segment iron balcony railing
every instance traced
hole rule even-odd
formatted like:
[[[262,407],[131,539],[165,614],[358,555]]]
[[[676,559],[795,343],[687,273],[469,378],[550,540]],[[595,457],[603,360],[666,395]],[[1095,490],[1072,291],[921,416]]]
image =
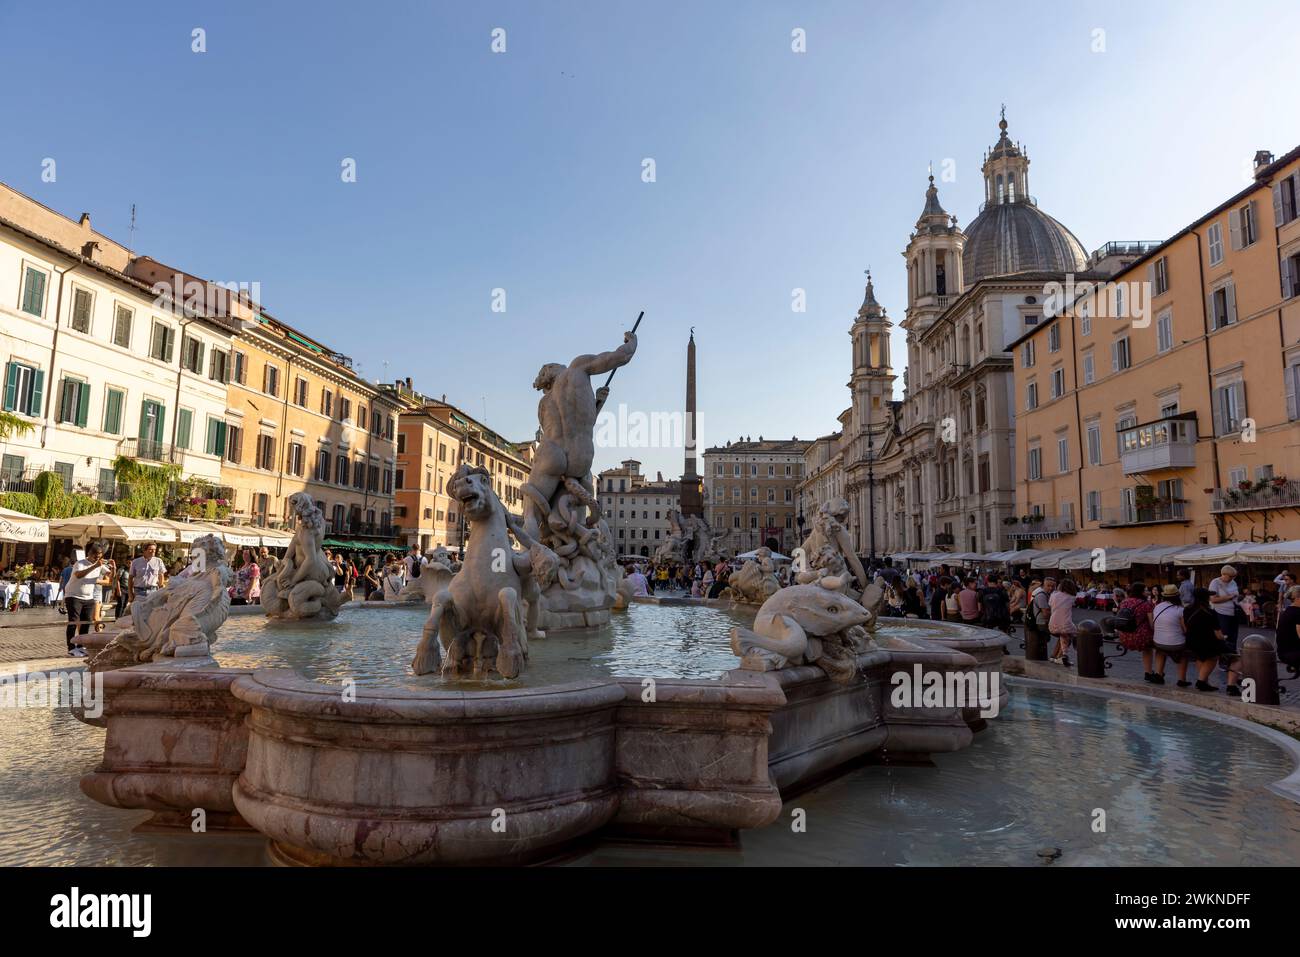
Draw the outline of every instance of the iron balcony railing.
[[[1007,537],[1016,541],[1058,537],[1064,534],[1071,534],[1077,530],[1075,518],[1071,515],[1031,515],[1025,516],[1013,516],[1004,521]]]
[[[1269,479],[1263,487],[1257,487],[1259,483],[1251,483],[1251,488],[1217,488],[1212,491],[1211,512],[1217,513],[1275,508],[1300,507],[1300,481],[1282,479],[1275,483]]]
[[[1187,521],[1186,503],[1160,501],[1147,504],[1124,505],[1118,508],[1101,509],[1100,527],[1120,527],[1132,525],[1152,524]]]

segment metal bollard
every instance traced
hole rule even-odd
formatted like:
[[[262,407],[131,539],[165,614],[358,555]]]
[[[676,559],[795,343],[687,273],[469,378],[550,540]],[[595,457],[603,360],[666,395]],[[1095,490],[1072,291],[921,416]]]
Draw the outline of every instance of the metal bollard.
[[[1024,643],[1026,661],[1047,661],[1047,635],[1030,622],[1026,621]]]
[[[1280,701],[1277,672],[1277,653],[1272,643],[1264,635],[1254,634],[1248,636],[1241,641],[1239,667],[1243,684],[1243,692],[1247,679],[1253,681],[1254,691],[1254,703],[1270,705],[1278,705]]]
[[[1104,660],[1102,653],[1102,636],[1100,627],[1095,621],[1085,620],[1079,624],[1075,640],[1077,656],[1077,672],[1080,677],[1103,678],[1105,674]]]

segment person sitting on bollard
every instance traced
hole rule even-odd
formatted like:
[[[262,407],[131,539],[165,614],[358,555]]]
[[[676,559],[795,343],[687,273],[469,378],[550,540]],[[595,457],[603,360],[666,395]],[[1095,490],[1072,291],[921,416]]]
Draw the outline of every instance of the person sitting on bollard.
[[[1049,599],[1050,615],[1048,621],[1048,630],[1055,641],[1050,657],[1051,660],[1066,667],[1072,666],[1068,654],[1077,630],[1072,615],[1078,588],[1076,584],[1071,578],[1065,578],[1051,595]]]
[[[1161,600],[1152,610],[1153,644],[1155,651],[1155,665],[1153,673],[1145,677],[1155,684],[1164,684],[1164,670],[1167,657],[1178,664],[1178,687],[1187,687],[1192,684],[1186,678],[1189,657],[1186,653],[1186,630],[1178,585],[1167,584],[1163,586]]]
[[[1229,647],[1220,629],[1220,620],[1224,617],[1212,610],[1210,602],[1211,594],[1210,589],[1198,587],[1193,591],[1193,604],[1184,611],[1188,652],[1196,658],[1198,677],[1194,687],[1201,691],[1218,691],[1217,687],[1208,683],[1208,678],[1221,658],[1228,662],[1228,679],[1227,694],[1240,696],[1240,672],[1231,666],[1236,663],[1235,650]]]
[[[1293,585],[1286,591],[1287,607],[1280,613],[1276,635],[1276,644],[1278,659],[1290,667],[1300,672],[1300,585]]]

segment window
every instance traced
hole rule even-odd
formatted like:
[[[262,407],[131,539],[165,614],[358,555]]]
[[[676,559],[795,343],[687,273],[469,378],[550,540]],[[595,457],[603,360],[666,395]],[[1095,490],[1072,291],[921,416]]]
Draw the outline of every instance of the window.
[[[1209,263],[1212,266],[1219,265],[1223,260],[1223,248],[1221,224],[1217,222],[1208,227],[1207,234],[1207,247]]]
[[[225,453],[227,460],[237,465],[241,460],[242,452],[242,438],[243,432],[242,428],[232,425],[227,425],[227,445]]]
[[[1167,256],[1158,259],[1152,266],[1153,295],[1161,295],[1168,291],[1169,286],[1168,277],[1168,267]]]
[[[1214,424],[1216,437],[1239,431],[1241,422],[1247,415],[1244,381],[1239,380],[1217,386],[1214,391]]]
[[[305,449],[302,444],[294,442],[290,442],[287,447],[287,471],[291,474],[297,476],[303,476],[305,471]]]
[[[264,367],[264,378],[262,392],[273,397],[278,397],[278,391],[279,369],[268,362]]]
[[[225,384],[229,382],[230,353],[226,350],[212,349],[210,356],[209,370],[208,379]]]
[[[183,450],[191,449],[193,425],[193,410],[186,408],[178,408],[176,447]],[[219,454],[219,451],[209,454]]]
[[[133,311],[125,306],[119,304],[115,304],[112,341],[116,345],[123,348],[130,348],[133,317]]]
[[[1281,288],[1283,298],[1292,298],[1300,295],[1300,249],[1295,252],[1281,258]]]
[[[1083,355],[1083,378],[1084,384],[1091,384],[1095,378],[1095,361],[1092,351]]]
[[[1300,205],[1297,201],[1300,197],[1300,172],[1296,172],[1274,184],[1272,189],[1273,193],[1274,219],[1275,225],[1279,227],[1294,220],[1300,213]]]
[[[109,434],[120,435],[122,430],[122,414],[125,402],[125,391],[109,387],[106,392],[103,425],[103,431]]]
[[[1100,521],[1101,513],[1101,509],[1100,492],[1096,490],[1089,490],[1086,495],[1087,520],[1094,522]]]
[[[232,377],[234,381],[242,385],[246,384],[247,358],[245,353],[236,349],[233,353],[233,362]]]
[[[183,339],[182,350],[182,366],[189,371],[197,375],[203,373],[204,343],[195,337],[186,335]]]
[[[43,392],[44,372],[26,364],[10,361],[6,366],[4,400],[3,405],[4,411],[15,412],[22,415],[37,417],[43,414]]]
[[[33,266],[27,265],[24,269],[24,274],[20,306],[22,311],[37,317],[43,316],[44,310],[46,286],[48,277],[47,273]]]
[[[397,436],[397,451],[400,455],[405,452],[405,441],[406,437],[404,433]]]
[[[71,424],[84,428],[87,423],[90,385],[84,381],[65,377],[61,382],[58,408],[56,414],[56,422]]]
[[[340,395],[338,406],[340,421],[346,422],[350,421],[351,413],[351,399]]]
[[[168,363],[172,361],[174,349],[175,330],[163,323],[155,321],[152,326],[149,354],[154,359]]]
[[[88,290],[78,287],[74,287],[69,324],[72,329],[79,332],[89,334],[93,307],[93,294]]]
[[[1026,396],[1025,405],[1027,410],[1032,410],[1038,407],[1038,395],[1036,382],[1029,382],[1026,386]]]
[[[1080,335],[1085,337],[1090,335],[1092,330],[1092,321],[1089,310],[1089,304],[1086,298],[1079,303],[1078,314],[1080,321]]]
[[[1229,213],[1229,220],[1231,244],[1234,250],[1240,250],[1249,247],[1257,240],[1257,217],[1256,212],[1257,202],[1253,200],[1245,205]]]
[[[275,470],[275,441],[274,436],[267,434],[259,434],[257,439],[255,465],[258,469],[269,470]]]
[[[1100,423],[1095,421],[1087,424],[1086,433],[1088,463],[1091,467],[1101,464],[1101,440]]]
[[[1036,480],[1042,478],[1041,469],[1041,449],[1037,447],[1031,447],[1028,451],[1028,461],[1027,463],[1029,479]]]
[[[1157,317],[1157,352],[1162,353],[1169,351],[1173,346],[1172,319],[1171,313],[1167,310]]]
[[[1132,366],[1129,337],[1125,336],[1112,343],[1112,371],[1116,372],[1126,370]]]
[[[305,378],[299,377],[295,379],[294,396],[294,403],[300,407],[306,408],[308,403],[309,384]]]
[[[394,474],[394,485],[396,489],[400,490],[404,488],[404,469],[397,469]]]
[[[1048,344],[1049,352],[1055,353],[1060,350],[1060,323],[1054,323],[1049,327],[1048,334]]]
[[[1292,356],[1289,364],[1285,369],[1285,381],[1288,415],[1289,420],[1293,421],[1300,417],[1300,370],[1300,356]]]
[[[333,395],[331,391],[327,389],[322,389],[321,396],[321,406],[320,410],[322,414],[328,417],[332,417],[333,409]]]
[[[367,409],[364,405],[358,406],[357,425],[361,430],[366,430],[368,422]],[[481,460],[478,464],[482,465]]]
[[[346,454],[340,454],[336,456],[335,469],[335,483],[342,486],[347,486],[349,483],[349,460]]]
[[[206,454],[222,456],[226,451],[228,446],[228,426],[224,420],[210,416],[207,420],[207,425],[204,449]]]
[[[1235,297],[1235,285],[1229,282],[1211,292],[1209,298],[1209,306],[1212,328],[1218,329],[1237,322],[1237,315]]]
[[[1068,436],[1061,436],[1057,438],[1058,450],[1058,471],[1064,473],[1069,471]]]
[[[394,474],[392,469],[385,469],[383,473],[383,483],[382,490],[383,494],[392,494],[394,485]],[[498,486],[498,494],[501,495],[501,490]]]
[[[1063,368],[1057,368],[1052,371],[1051,382],[1051,393],[1053,398],[1059,398],[1064,395],[1065,389],[1064,376],[1064,372]]]

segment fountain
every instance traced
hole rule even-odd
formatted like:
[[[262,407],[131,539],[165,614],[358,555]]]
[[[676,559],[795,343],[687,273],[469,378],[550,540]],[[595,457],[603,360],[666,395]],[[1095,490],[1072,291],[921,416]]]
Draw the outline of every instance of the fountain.
[[[717,842],[776,821],[786,795],[871,754],[911,763],[965,748],[1008,696],[999,684],[1004,635],[958,624],[878,621],[883,582],[850,584],[832,514],[823,524],[814,575],[783,589],[760,560],[745,595],[750,604],[700,600],[705,607],[673,607],[622,596],[608,532],[591,492],[592,427],[609,386],[593,394],[589,377],[629,362],[637,342],[631,332],[618,350],[541,369],[540,442],[522,524],[505,512],[484,470],[461,464],[450,485],[473,528],[461,569],[437,569],[415,596],[429,603],[414,658],[406,642],[423,602],[348,610],[333,623],[298,626],[297,620],[335,615],[338,597],[320,589],[318,512],[303,501],[293,548],[276,573],[269,612],[289,620],[259,624],[264,649],[296,643],[351,647],[357,654],[308,671],[261,667],[267,654],[227,667],[208,657],[169,657],[164,650],[104,673],[104,760],[81,781],[84,792],[107,806],[153,811],[150,826],[185,826],[199,808],[211,826],[260,831],[283,862],[398,864],[524,862],[550,857],[581,837],[608,832],[670,841]],[[895,694],[899,675],[992,687],[992,697],[939,701]],[[353,680],[362,654],[379,660],[362,681]],[[243,616],[232,627],[253,628]]]

